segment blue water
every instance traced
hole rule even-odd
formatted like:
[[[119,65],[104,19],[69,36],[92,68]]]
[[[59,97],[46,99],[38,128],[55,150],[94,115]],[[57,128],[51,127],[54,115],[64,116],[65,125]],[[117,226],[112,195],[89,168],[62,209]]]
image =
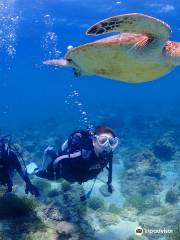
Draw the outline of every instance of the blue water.
[[[108,119],[108,114],[112,113],[116,116],[116,120],[127,115],[142,114],[166,116],[173,115],[179,118],[179,102],[180,98],[179,89],[179,69],[178,67],[170,73],[158,80],[142,84],[128,84],[105,79],[98,77],[85,77],[75,78],[71,69],[56,69],[42,65],[42,61],[46,59],[58,57],[63,57],[67,50],[68,45],[77,46],[97,39],[101,37],[86,36],[85,32],[88,27],[100,20],[115,15],[133,12],[138,12],[154,16],[168,23],[172,29],[172,40],[179,41],[180,21],[178,14],[180,7],[178,1],[156,1],[152,2],[146,1],[141,2],[137,1],[114,1],[110,0],[88,1],[59,0],[43,1],[25,1],[17,0],[15,1],[0,1],[8,8],[1,10],[0,20],[1,24],[0,28],[3,32],[4,42],[0,50],[0,85],[1,89],[0,100],[0,124],[3,129],[16,129],[21,126],[31,124],[35,124],[52,117],[58,117],[59,124],[63,124],[63,118],[70,126],[72,119],[77,121],[77,128],[79,123],[78,119],[83,117],[78,113],[77,107],[73,106],[72,101],[70,105],[64,104],[70,91],[69,85],[73,83],[73,89],[77,91],[80,95],[81,102],[89,117],[91,122],[96,123],[96,117],[99,114]],[[7,38],[7,33],[11,35],[12,31],[14,35],[13,41]],[[8,46],[14,47],[14,52],[7,53]],[[16,19],[15,24],[12,20],[12,17]],[[11,19],[6,21],[2,19],[7,18]]]

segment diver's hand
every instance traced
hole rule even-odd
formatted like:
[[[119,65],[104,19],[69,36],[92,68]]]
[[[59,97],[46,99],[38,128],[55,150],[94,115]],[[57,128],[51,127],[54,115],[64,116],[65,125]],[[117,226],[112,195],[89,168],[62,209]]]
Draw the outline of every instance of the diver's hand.
[[[26,187],[25,192],[26,194],[30,193],[36,197],[39,197],[40,195],[39,191],[38,190],[34,185],[30,183],[26,183]]]
[[[108,192],[112,194],[112,193],[114,190],[112,184],[108,184]]]

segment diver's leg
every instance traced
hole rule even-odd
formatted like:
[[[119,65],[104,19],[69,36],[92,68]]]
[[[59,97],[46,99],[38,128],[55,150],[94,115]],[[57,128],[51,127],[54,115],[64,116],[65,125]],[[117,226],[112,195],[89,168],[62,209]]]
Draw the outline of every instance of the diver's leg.
[[[54,180],[54,175],[53,162],[55,158],[56,160],[57,155],[55,149],[52,147],[50,146],[48,147],[44,150],[42,166],[40,169],[35,169],[35,170],[34,174],[38,177],[50,180]]]
[[[56,152],[54,148],[50,146],[49,146],[44,150],[43,159],[42,165],[41,169],[44,170],[48,169],[47,168],[57,156]]]
[[[54,172],[52,171],[42,170],[38,170],[35,174],[35,176],[45,179],[50,180],[54,180]]]
[[[33,175],[37,175],[37,173],[40,175],[44,176],[48,175],[46,173],[46,171],[48,168],[52,163],[57,156],[56,152],[53,147],[48,147],[44,150],[42,166],[39,168],[36,163],[33,162],[29,164],[26,167],[28,175],[29,174]]]

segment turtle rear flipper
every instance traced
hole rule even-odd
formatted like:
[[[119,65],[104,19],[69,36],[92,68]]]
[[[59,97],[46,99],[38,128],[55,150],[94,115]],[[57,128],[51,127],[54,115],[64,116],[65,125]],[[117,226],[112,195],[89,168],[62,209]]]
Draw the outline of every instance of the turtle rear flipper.
[[[96,36],[111,32],[119,32],[126,33],[124,32],[135,33],[144,33],[151,36],[155,39],[157,38],[157,39],[161,40],[162,44],[163,45],[169,38],[171,31],[170,27],[165,23],[164,22],[152,17],[146,15],[135,13],[131,13],[133,14],[126,14],[112,17],[101,21],[92,26],[87,30],[86,34]]]
[[[175,66],[180,66],[180,43],[178,42],[168,41],[165,46],[165,48],[164,48],[167,54],[171,56],[172,59]]]

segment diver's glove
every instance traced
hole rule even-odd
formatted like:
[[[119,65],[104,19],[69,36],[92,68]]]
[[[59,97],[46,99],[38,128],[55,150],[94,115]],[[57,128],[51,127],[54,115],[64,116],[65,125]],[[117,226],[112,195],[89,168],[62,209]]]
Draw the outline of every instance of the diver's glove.
[[[40,194],[37,188],[31,183],[26,183],[26,187],[25,192],[26,194],[30,193],[36,197],[39,197],[40,195]]]
[[[112,184],[108,184],[108,192],[112,194],[112,193],[114,190]]]

